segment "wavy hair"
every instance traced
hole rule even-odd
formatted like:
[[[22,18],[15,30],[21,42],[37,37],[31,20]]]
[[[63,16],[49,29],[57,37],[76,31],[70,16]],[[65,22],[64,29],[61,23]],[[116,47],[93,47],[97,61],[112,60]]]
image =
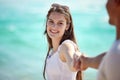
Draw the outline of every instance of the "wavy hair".
[[[68,25],[69,23],[69,29],[66,31],[65,32],[61,40],[59,46],[64,40],[68,39],[72,40],[75,44],[76,43],[76,39],[75,38],[73,24],[72,17],[70,13],[69,7],[67,7],[67,6],[54,3],[54,4],[51,5],[51,8],[50,8],[46,17],[48,21],[49,15],[50,17],[51,12],[57,12],[63,14],[64,14],[65,18],[67,22]],[[44,79],[46,80],[45,75],[46,63],[49,52],[52,47],[53,49],[52,42],[52,41],[50,37],[48,36],[47,31],[47,20],[46,23],[46,28],[44,34],[46,34],[48,43],[48,50],[47,55],[45,61],[44,69],[43,74]],[[80,71],[78,71],[76,76],[76,80],[82,80],[82,72]]]

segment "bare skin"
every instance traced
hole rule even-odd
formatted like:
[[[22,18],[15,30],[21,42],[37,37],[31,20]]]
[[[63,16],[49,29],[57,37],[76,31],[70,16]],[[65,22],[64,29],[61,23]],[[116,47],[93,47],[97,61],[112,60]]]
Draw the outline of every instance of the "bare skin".
[[[49,17],[47,24],[48,27],[47,28],[48,35],[51,37],[52,41],[53,49],[53,53],[55,53],[58,49],[60,41],[66,29],[67,31],[69,27],[67,23],[66,25],[66,20],[63,14],[58,13],[56,12],[52,12],[50,16]],[[72,44],[68,43],[63,43],[65,44],[62,44],[60,49],[59,52],[61,61],[66,62],[68,65],[71,71],[77,71],[73,66],[73,59],[75,48]],[[78,50],[79,53],[77,54],[81,54],[80,53]]]
[[[75,50],[76,52],[76,54],[76,55],[80,56],[82,54],[77,50],[77,52],[75,49],[75,48],[72,44],[68,43],[65,43],[61,45],[60,52],[60,59],[64,62],[66,62],[69,66],[69,68],[73,71],[79,71],[73,66],[74,60],[73,62],[74,52]],[[76,48],[77,49],[77,46]]]
[[[79,64],[77,59],[76,61],[76,58],[74,58],[74,67],[78,70],[85,70],[90,67],[91,68],[98,69],[99,66],[101,62],[103,57],[105,56],[106,52],[105,52],[103,53],[102,53],[99,55],[95,57],[87,57],[83,55],[82,54],[79,58]]]
[[[120,38],[120,0],[108,0],[107,5],[106,3],[106,7],[109,17],[109,22],[111,25],[115,25],[116,29],[116,40],[119,40]],[[77,61],[75,57],[74,59],[74,67],[79,70],[85,70],[89,67],[93,68],[98,69],[99,66],[103,58],[107,52],[105,52],[95,57],[87,57],[83,55],[79,57],[81,58],[78,60]],[[81,64],[78,63],[82,62],[81,63]]]

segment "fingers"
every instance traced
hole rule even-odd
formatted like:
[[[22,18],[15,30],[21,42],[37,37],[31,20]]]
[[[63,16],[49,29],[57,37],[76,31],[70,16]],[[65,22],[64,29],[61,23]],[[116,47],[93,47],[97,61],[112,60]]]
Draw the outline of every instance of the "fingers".
[[[74,54],[73,57],[73,62],[74,60],[73,64],[74,62],[74,66],[73,66],[77,71],[81,69],[80,68],[81,63],[78,55]]]
[[[88,68],[87,65],[87,60],[86,56],[82,54],[79,59],[80,59],[81,63],[80,69],[84,71],[85,70]]]
[[[88,67],[88,61],[87,57],[83,54],[82,54],[79,56],[75,54],[73,55],[73,59],[74,63],[73,61],[73,67],[78,71],[79,70],[83,71],[87,69]]]

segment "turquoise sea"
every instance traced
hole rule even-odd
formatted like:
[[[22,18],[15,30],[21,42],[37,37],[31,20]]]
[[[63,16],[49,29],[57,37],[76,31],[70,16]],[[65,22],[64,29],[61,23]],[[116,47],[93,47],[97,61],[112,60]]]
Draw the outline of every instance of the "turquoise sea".
[[[102,52],[107,51],[111,46],[115,39],[115,28],[112,26],[108,24],[108,17],[105,6],[106,0],[91,0],[93,1],[87,0],[0,0],[0,80],[43,80],[43,78],[42,74],[44,65],[44,61],[47,51],[47,43],[46,38],[44,34],[46,15],[49,9],[51,4],[55,2],[56,3],[64,4],[69,6],[72,14],[75,31],[75,33],[80,50],[89,56],[95,56],[101,53]],[[84,80],[95,80],[97,75],[97,70],[93,69],[89,69],[85,71],[84,72]]]

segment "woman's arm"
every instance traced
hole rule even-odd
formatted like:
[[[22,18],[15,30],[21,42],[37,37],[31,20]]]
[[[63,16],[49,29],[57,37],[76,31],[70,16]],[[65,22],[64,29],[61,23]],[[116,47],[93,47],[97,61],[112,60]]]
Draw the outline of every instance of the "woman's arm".
[[[59,54],[60,52],[60,58],[62,61],[67,63],[70,69],[70,70],[74,71],[78,71],[73,67],[73,61],[74,63],[73,58],[75,51],[75,46],[72,45],[74,44],[68,43],[63,43],[60,48]],[[80,55],[80,52],[77,53]]]

